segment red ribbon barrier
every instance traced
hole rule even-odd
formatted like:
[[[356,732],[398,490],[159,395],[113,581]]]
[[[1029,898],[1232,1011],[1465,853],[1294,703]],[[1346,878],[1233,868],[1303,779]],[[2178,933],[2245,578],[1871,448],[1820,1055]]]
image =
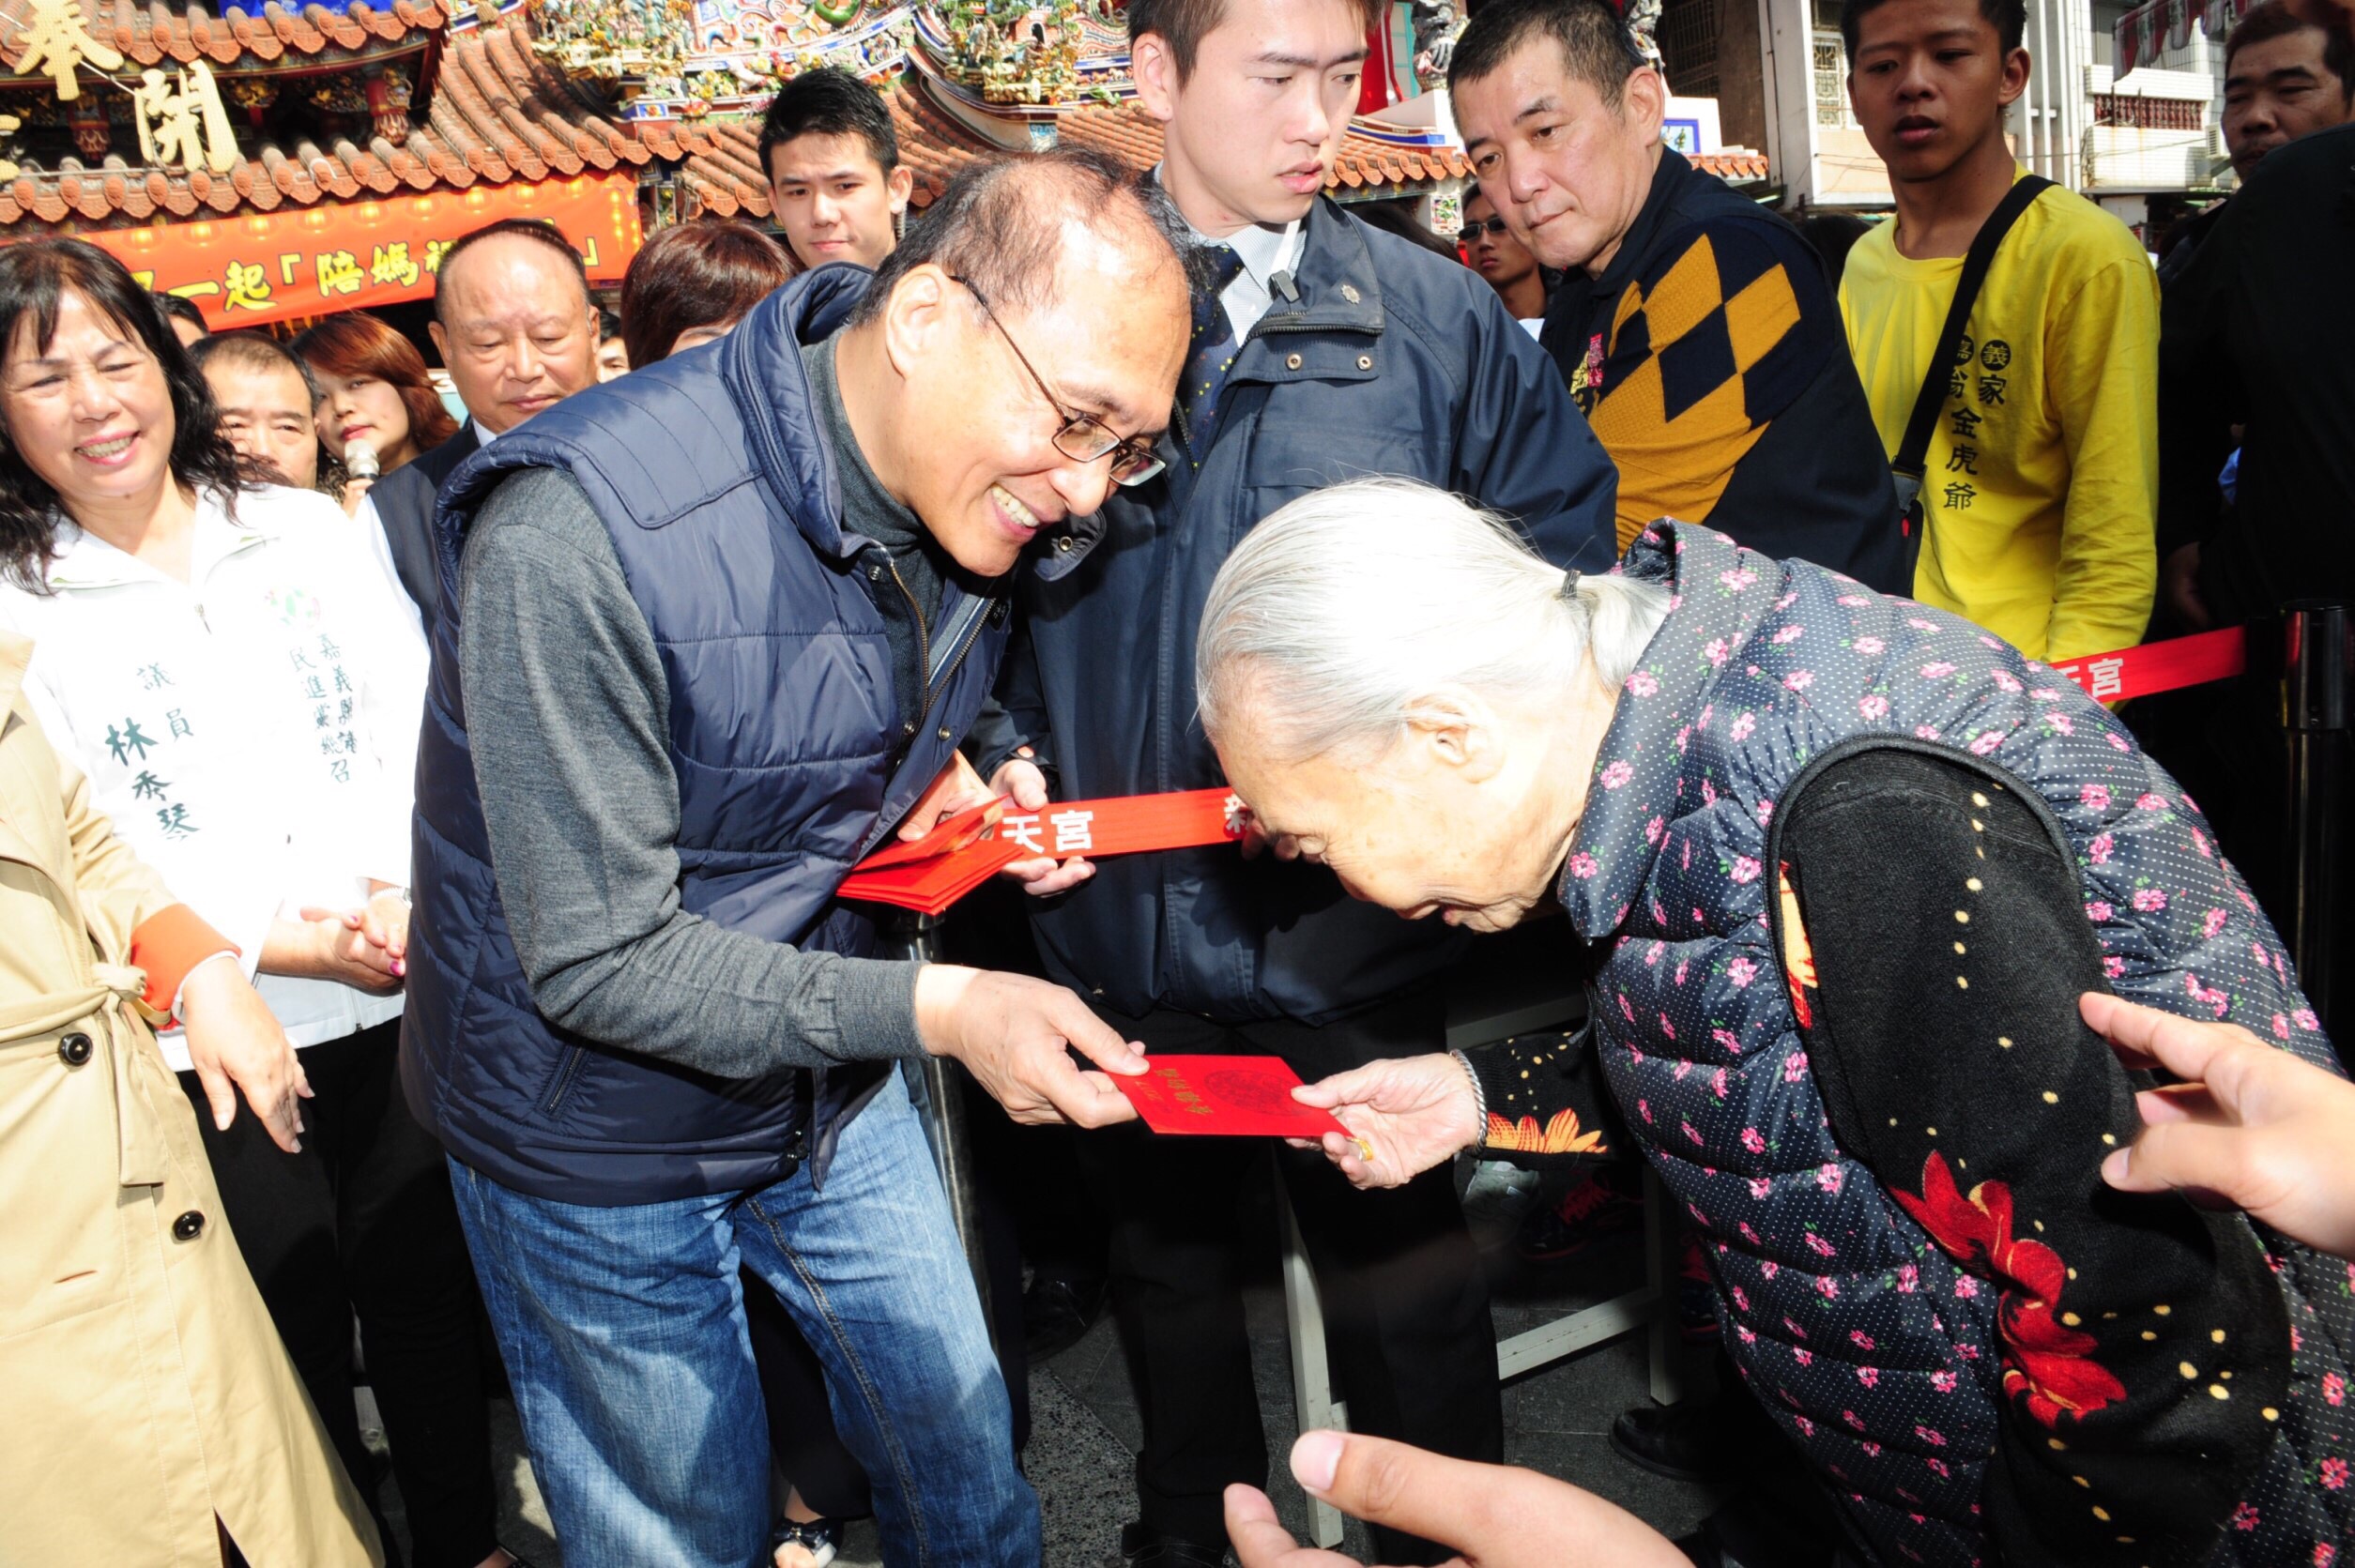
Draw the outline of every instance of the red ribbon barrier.
[[[937,915],[1007,865],[1023,859],[1143,852],[1217,845],[1241,838],[1242,804],[1229,789],[1217,788],[1167,794],[1051,803],[1038,812],[1024,812],[1001,799],[942,822],[922,839],[893,845],[863,860],[838,889],[838,895]]]
[[[2053,667],[2098,700],[2106,702],[2156,694],[2242,674],[2247,664],[2246,628],[2235,627],[2055,663]]]
[[[1022,812],[1002,799],[943,821],[921,840],[893,845],[863,860],[838,889],[839,896],[938,915],[1008,865],[1022,859],[1133,853],[1212,845],[1240,839],[1244,814],[1239,799],[1224,788],[1052,803],[1038,812]],[[2100,701],[2116,701],[2171,691],[2241,674],[2247,662],[2245,628],[2231,628],[2070,661],[2052,667]]]

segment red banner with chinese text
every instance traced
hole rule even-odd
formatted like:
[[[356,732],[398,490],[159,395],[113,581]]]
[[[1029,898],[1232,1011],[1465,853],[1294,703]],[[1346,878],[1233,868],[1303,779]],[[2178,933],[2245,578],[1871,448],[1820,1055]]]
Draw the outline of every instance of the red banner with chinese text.
[[[2057,663],[2053,668],[2098,700],[2108,702],[2155,694],[2237,676],[2247,667],[2246,628],[2234,627]]]
[[[147,286],[192,299],[216,331],[429,297],[441,253],[455,239],[496,220],[521,217],[551,221],[580,251],[592,282],[619,282],[642,241],[634,174],[614,174],[321,205],[306,208],[128,229],[88,231],[79,236],[118,256]]]

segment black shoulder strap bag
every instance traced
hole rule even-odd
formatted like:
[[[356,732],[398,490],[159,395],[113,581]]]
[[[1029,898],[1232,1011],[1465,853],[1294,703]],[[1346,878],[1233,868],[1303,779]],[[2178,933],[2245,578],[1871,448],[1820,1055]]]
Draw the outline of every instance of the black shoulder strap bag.
[[[1948,393],[1950,373],[1970,315],[1999,245],[2021,213],[2054,181],[2031,175],[2018,178],[1981,225],[1966,253],[1952,300],[1898,452],[1891,464],[1901,509],[1901,529],[1911,554],[1918,556],[1926,522],[1920,497],[1925,478],[1928,449]]]

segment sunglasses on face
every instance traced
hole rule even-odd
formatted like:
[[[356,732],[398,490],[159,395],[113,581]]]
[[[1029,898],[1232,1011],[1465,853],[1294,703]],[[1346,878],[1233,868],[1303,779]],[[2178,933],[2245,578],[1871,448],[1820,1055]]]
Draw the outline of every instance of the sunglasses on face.
[[[1162,471],[1165,464],[1140,435],[1123,439],[1093,418],[1070,412],[1059,400],[994,312],[986,297],[969,280],[950,274],[952,280],[967,289],[1052,408],[1063,421],[1051,439],[1058,451],[1074,462],[1085,464],[1111,455],[1110,478],[1124,488],[1142,484]]]
[[[1466,243],[1475,242],[1484,235],[1502,237],[1508,233],[1507,223],[1500,215],[1494,215],[1484,221],[1466,221],[1460,233]]]

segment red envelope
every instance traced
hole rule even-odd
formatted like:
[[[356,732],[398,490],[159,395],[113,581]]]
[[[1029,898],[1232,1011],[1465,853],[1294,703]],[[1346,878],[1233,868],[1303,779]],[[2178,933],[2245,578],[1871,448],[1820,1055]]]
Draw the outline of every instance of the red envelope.
[[[1290,1094],[1302,1081],[1289,1065],[1277,1057],[1171,1055],[1151,1059],[1146,1074],[1112,1077],[1112,1081],[1136,1105],[1143,1120],[1157,1134],[1316,1138],[1328,1132],[1351,1134],[1329,1112],[1298,1104]]]
[[[895,843],[860,862],[837,890],[839,897],[882,903],[936,916],[1009,864],[1030,853],[1018,842],[999,837],[998,830],[1007,803],[999,799],[944,820],[920,840]]]

